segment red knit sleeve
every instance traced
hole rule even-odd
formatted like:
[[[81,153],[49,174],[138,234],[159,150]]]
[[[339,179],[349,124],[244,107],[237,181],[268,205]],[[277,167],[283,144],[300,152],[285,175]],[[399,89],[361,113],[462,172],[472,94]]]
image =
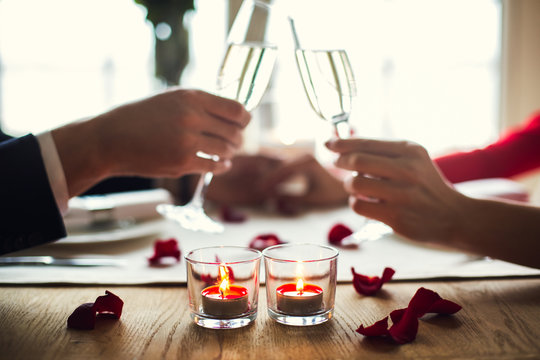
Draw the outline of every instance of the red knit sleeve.
[[[476,179],[501,177],[507,178],[533,170],[540,167],[540,111],[531,116],[527,121],[520,126],[509,130],[496,142],[484,148],[468,152],[459,152],[439,157],[434,160],[448,180],[454,183]]]

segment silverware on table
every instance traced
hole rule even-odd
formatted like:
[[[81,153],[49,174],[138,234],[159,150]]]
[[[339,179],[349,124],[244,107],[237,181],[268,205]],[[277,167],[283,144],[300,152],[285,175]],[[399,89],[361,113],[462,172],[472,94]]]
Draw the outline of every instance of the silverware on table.
[[[0,257],[0,266],[19,265],[42,265],[65,266],[84,266],[88,267],[95,266],[120,266],[125,264],[125,261],[120,259],[104,258],[57,258],[50,256],[19,256],[15,257]]]

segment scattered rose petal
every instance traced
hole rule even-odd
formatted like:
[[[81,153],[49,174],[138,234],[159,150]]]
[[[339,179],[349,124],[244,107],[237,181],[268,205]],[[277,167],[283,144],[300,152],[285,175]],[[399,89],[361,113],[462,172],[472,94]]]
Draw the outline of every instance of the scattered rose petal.
[[[374,276],[370,277],[370,276],[363,275],[355,272],[354,268],[351,268],[353,276],[353,285],[356,291],[360,294],[369,296],[373,295],[379,291],[384,283],[390,281],[393,276],[395,272],[392,268],[386,267],[383,272],[382,277]]]
[[[94,303],[84,303],[77,307],[73,312],[68,318],[67,322],[67,326],[74,329],[89,330],[93,329],[95,326],[96,317],[96,313],[93,307]]]
[[[123,306],[123,301],[116,295],[109,291],[105,291],[106,295],[99,296],[94,303],[85,303],[77,307],[68,318],[67,323],[68,328],[84,330],[89,330],[94,329],[97,315],[100,315],[100,317],[104,315],[108,317],[112,317],[116,319],[119,319],[121,315]]]
[[[353,234],[353,231],[347,226],[341,223],[336,223],[330,230],[328,234],[328,239],[329,243],[336,245],[342,245],[343,239]]]
[[[383,336],[388,335],[388,317],[386,317],[376,322],[372,325],[365,328],[362,324],[356,331],[359,333],[365,336]]]
[[[426,314],[432,305],[441,298],[437,293],[431,290],[421,287],[417,291],[410,301],[408,306],[405,311],[409,310],[414,312],[415,316],[419,318]]]
[[[415,314],[414,308],[408,307],[390,317],[396,320],[392,320],[393,324],[388,330],[388,334],[392,337],[393,340],[400,344],[407,343],[413,341],[416,337],[418,330],[419,323],[418,318]]]
[[[404,314],[407,309],[408,308],[401,308],[403,309],[399,309],[393,310],[390,314],[390,318],[394,324],[400,321]]]
[[[440,314],[451,315],[457,312],[462,308],[460,305],[449,300],[444,299],[440,298],[440,299],[436,300],[432,305],[427,311],[427,313],[435,313]]]
[[[261,251],[268,247],[276,245],[278,245],[286,243],[287,242],[282,241],[276,234],[270,233],[266,233],[268,234],[261,234],[252,239],[248,246],[249,246],[249,248],[255,249]]]
[[[206,286],[209,286],[215,283],[216,281],[216,279],[209,274],[201,274],[200,276],[200,280],[206,284]]]
[[[152,257],[148,258],[150,265],[157,265],[161,263],[162,258],[171,257],[175,258],[178,263],[180,260],[181,253],[179,249],[177,240],[175,238],[171,238],[166,240],[161,240],[159,239],[154,242],[154,253]]]
[[[97,298],[94,304],[94,309],[98,315],[104,314],[109,315],[117,319],[121,317],[123,306],[123,301],[116,295],[106,289],[106,295],[100,296]]]
[[[449,300],[443,299],[435,292],[422,287],[418,289],[410,301],[407,308],[399,309],[392,311],[390,315],[392,322],[392,326],[387,328],[388,316],[367,327],[361,325],[356,331],[365,336],[384,336],[392,338],[396,343],[403,344],[413,341],[416,337],[418,329],[419,323],[418,319],[427,313],[432,313],[450,315],[455,313],[461,309],[461,306]]]
[[[223,222],[232,223],[240,223],[244,222],[248,219],[247,218],[246,214],[231,207],[226,205],[225,205],[220,208],[220,216]]]

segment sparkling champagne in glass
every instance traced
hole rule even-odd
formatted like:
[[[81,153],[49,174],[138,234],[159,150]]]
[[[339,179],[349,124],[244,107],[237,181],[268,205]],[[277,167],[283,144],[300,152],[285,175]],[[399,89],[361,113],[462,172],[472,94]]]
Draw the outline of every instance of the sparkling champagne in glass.
[[[348,56],[345,50],[315,50],[298,48],[295,52],[297,64],[302,81],[303,86],[311,106],[318,116],[323,119],[331,122],[340,138],[346,138],[350,137],[349,117],[351,112],[353,98],[356,94],[356,86],[353,73]]]
[[[248,111],[252,111],[259,103],[266,90],[271,77],[277,54],[277,47],[268,45],[264,46],[256,43],[250,43],[234,44],[229,45],[218,75],[218,95],[237,100],[243,104]]]

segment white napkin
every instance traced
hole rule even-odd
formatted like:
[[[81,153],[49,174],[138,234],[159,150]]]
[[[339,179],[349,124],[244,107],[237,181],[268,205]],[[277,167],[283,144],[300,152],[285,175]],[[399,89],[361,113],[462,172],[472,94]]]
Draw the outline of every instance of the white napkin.
[[[68,210],[64,216],[64,221],[66,228],[88,228],[98,224],[111,223],[122,221],[138,222],[156,218],[160,216],[156,209],[157,205],[165,203],[172,203],[172,196],[166,189],[152,189],[146,190],[106,194],[104,195],[93,195],[73,198],[69,200],[68,206]]]

